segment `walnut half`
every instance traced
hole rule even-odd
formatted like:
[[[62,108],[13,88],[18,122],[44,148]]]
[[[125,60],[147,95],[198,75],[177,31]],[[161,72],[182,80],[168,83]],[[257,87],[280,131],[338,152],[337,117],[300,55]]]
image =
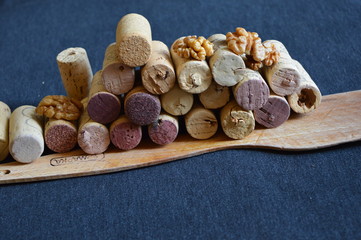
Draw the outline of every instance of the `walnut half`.
[[[189,58],[191,57],[198,60],[205,60],[206,56],[212,56],[213,54],[213,44],[201,36],[197,38],[197,36],[188,36],[182,39],[179,39],[175,42],[173,46],[173,50],[177,53],[177,55],[183,58]]]
[[[60,95],[50,95],[43,98],[38,105],[36,109],[36,113],[40,115],[43,115],[49,118],[61,119],[68,120],[76,120],[80,117],[82,110],[82,104],[78,100],[64,96]]]

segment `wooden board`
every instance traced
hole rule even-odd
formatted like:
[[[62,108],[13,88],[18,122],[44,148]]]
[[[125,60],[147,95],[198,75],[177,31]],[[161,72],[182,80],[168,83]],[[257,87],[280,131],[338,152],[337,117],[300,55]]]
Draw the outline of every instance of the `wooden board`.
[[[0,164],[0,184],[46,180],[100,174],[125,170],[154,165],[222,149],[241,148],[269,148],[283,150],[307,150],[323,148],[343,143],[361,140],[361,90],[351,92],[329,95],[323,97],[320,107],[310,114],[300,115],[293,114],[283,125],[274,129],[257,129],[244,139],[240,140],[231,140],[219,131],[217,135],[207,140],[196,140],[187,135],[179,136],[174,143],[164,146],[158,146],[148,141],[144,141],[135,149],[128,151],[122,151],[110,149],[103,154],[93,155],[86,155],[82,150],[77,150],[63,154],[51,154],[40,158],[30,164],[23,164],[15,162]]]

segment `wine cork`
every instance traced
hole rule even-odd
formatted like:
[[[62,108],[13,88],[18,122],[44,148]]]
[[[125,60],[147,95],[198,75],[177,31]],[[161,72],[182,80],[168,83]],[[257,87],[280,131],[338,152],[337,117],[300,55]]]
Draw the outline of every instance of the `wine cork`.
[[[183,90],[190,93],[195,94],[200,93],[206,90],[210,85],[212,81],[212,75],[209,67],[206,61],[204,60],[201,61],[192,59],[183,58],[177,55],[177,54],[174,50],[172,44],[171,50],[171,54],[176,71],[179,87]],[[181,39],[185,37],[179,38]]]
[[[214,55],[209,58],[209,66],[211,70],[214,79],[219,85],[224,86],[233,86],[239,82],[241,77],[238,69],[242,69],[246,68],[244,61],[241,56],[234,53],[227,48],[227,44],[225,40],[226,36],[222,34],[216,34],[207,39],[214,44],[218,50],[214,54]]]
[[[265,105],[264,105],[259,109],[255,109],[254,111],[254,115],[256,122],[267,128],[275,128],[281,125],[282,124],[289,118],[290,114],[290,107],[288,103],[285,98],[277,95],[271,94],[268,99]]]
[[[5,103],[1,101],[0,102],[0,161],[4,160],[7,157],[9,153],[9,121],[11,113],[9,106]]]
[[[193,108],[190,112],[185,115],[185,121],[186,129],[188,133],[192,137],[196,139],[207,139],[212,137],[217,131],[218,127],[218,123],[217,119],[215,115],[212,111],[199,106]]]
[[[298,69],[301,75],[301,80],[300,85],[296,92],[288,96],[288,101],[290,106],[294,112],[299,113],[307,113],[312,111],[316,109],[320,105],[322,96],[320,90],[310,76],[303,67],[298,61],[294,60],[294,62]]]
[[[68,96],[75,99],[80,100],[88,95],[91,82],[93,75],[90,63],[85,49],[78,47],[73,48],[69,48],[64,50],[58,54],[56,59],[64,87]]]
[[[36,107],[28,105],[17,107],[11,115],[9,125],[9,149],[10,153],[15,160],[22,163],[28,163],[32,162],[41,156],[44,150],[43,123],[43,117],[36,114],[35,111]]]
[[[95,121],[103,124],[107,124],[115,120],[119,116],[121,108],[121,104],[119,98],[115,95],[107,91],[104,86],[101,77],[102,71],[99,71],[94,75],[89,95],[89,99],[88,103],[87,108],[88,113],[91,119]]]
[[[209,88],[205,91],[199,94],[199,98],[203,106],[208,109],[217,109],[222,107],[227,104],[230,98],[230,91],[228,87],[219,85],[219,84],[214,81],[213,81]]]
[[[239,72],[241,78],[239,82],[233,87],[233,94],[236,101],[244,110],[252,110],[257,109],[261,107],[266,103],[269,96],[270,92],[269,88],[259,72],[248,69],[240,69]]]
[[[148,134],[151,140],[155,143],[161,145],[165,145],[170,143],[174,141],[178,135],[179,127],[177,118],[167,114],[160,114],[157,121],[149,125],[148,126]]]
[[[118,149],[125,150],[129,150],[135,148],[140,142],[142,138],[142,131],[141,126],[138,125],[131,122],[127,117],[123,115],[111,124],[110,129],[110,135],[111,141]]]
[[[278,62],[269,67],[265,66],[262,69],[263,74],[273,92],[280,96],[284,96],[293,94],[299,87],[301,79],[300,73],[284,45],[282,43],[275,40],[269,40],[264,42],[264,46],[268,46],[273,43],[276,49],[280,51],[280,57]]]
[[[118,48],[120,61],[127,65],[131,67],[136,67],[141,66],[147,63],[150,57],[151,53],[151,44],[152,40],[151,31],[151,27],[147,19],[141,15],[133,13],[123,16],[118,23],[116,31],[116,43]]]
[[[67,152],[71,150],[76,146],[77,142],[77,128],[74,122],[64,120],[50,119],[45,125],[44,136],[46,146],[51,150],[55,152],[62,153]]]
[[[119,60],[118,55],[118,49],[115,42],[108,46],[106,50],[104,59],[103,64],[102,78],[103,84],[106,90],[111,93],[117,95],[123,94],[129,91],[133,88],[135,80],[135,73],[134,68],[128,66],[124,64]]]
[[[152,51],[151,56],[149,60],[146,65],[142,68],[141,73],[143,86],[144,86],[146,90],[153,94],[162,94],[168,92],[174,85],[176,80],[175,73],[169,50],[167,46],[163,42],[157,41],[152,41]]]
[[[189,112],[193,105],[194,99],[193,95],[190,93],[184,91],[176,84],[170,91],[160,96],[162,108],[168,113],[175,116],[179,116],[184,115]]]
[[[106,126],[91,119],[87,111],[87,107],[88,99],[86,98],[82,100],[84,110],[79,120],[78,136],[77,137],[78,144],[83,151],[88,154],[98,154],[102,153],[106,151],[110,143],[110,137],[108,128]]]
[[[161,104],[159,99],[157,95],[150,94],[143,86],[138,86],[128,93],[125,98],[124,103],[124,108],[125,114],[129,119],[133,123],[141,126],[150,124],[158,119],[158,117],[161,111]]]
[[[231,100],[226,106],[222,108],[220,115],[220,119],[222,128],[224,133],[230,138],[235,139],[242,139],[249,135],[253,131],[255,127],[255,120],[252,111],[243,109],[239,106],[235,100]]]

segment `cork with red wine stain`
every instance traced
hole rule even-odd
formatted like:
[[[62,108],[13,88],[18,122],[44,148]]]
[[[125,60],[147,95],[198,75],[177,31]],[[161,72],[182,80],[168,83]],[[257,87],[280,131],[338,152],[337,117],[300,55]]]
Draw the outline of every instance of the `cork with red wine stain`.
[[[275,95],[271,95],[268,100],[267,102],[262,108],[254,110],[254,115],[256,122],[267,128],[274,128],[279,126],[282,124],[289,118],[290,114],[290,107],[288,103],[284,97],[279,96]]]
[[[110,138],[113,145],[119,149],[124,150],[129,150],[135,148],[140,142],[142,138],[142,131],[141,126],[138,125],[131,122],[127,117],[123,115],[111,124],[110,129]]]
[[[156,122],[153,123],[148,126],[148,134],[151,140],[155,143],[161,145],[165,145],[170,143],[174,141],[176,138],[178,134],[178,128],[179,130],[178,122],[177,118],[174,117],[168,114],[161,114]]]
[[[55,152],[62,153],[67,152],[71,150],[76,146],[77,142],[77,129],[74,123],[69,121],[63,120],[50,119],[45,126],[45,132],[44,137],[47,147],[51,150]]]
[[[151,94],[142,86],[138,86],[128,93],[125,98],[124,103],[124,108],[125,114],[129,119],[133,123],[141,126],[148,125],[157,120],[160,114],[161,110],[161,104],[159,98],[155,95]]]

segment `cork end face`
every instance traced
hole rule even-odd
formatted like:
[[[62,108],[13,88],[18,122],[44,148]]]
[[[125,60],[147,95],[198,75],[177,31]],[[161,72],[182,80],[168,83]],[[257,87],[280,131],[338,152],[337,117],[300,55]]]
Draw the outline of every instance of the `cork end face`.
[[[318,89],[314,88],[310,87],[312,88],[304,88],[297,93],[292,94],[288,97],[292,110],[296,112],[297,113],[307,113],[311,112],[316,109],[319,105],[321,101],[321,94]]]
[[[64,50],[58,54],[56,59],[57,59],[58,62],[66,63],[70,63],[75,62],[79,59],[84,58],[84,56],[87,56],[86,51],[84,48],[79,47],[75,47],[73,48],[69,48]]]
[[[146,64],[150,58],[151,54],[151,42],[150,42],[145,38],[141,36],[137,35],[133,35],[122,39],[119,43],[118,45],[119,55],[119,59],[120,61],[128,66],[133,67],[137,67],[142,66]]]
[[[281,96],[291,95],[292,94],[297,91],[300,85],[301,79],[301,77],[298,71],[294,69],[290,68],[284,68],[277,71],[276,71],[272,77],[272,84],[270,84],[272,90],[277,94]]]
[[[13,144],[11,145],[9,149],[12,156],[16,161],[23,163],[30,163],[40,157],[44,150],[44,142],[40,142],[32,136],[25,136],[14,140]]]
[[[59,125],[51,127],[46,133],[45,136],[45,142],[48,148],[53,151],[55,152],[62,153],[67,152],[74,148],[77,143],[77,131],[75,128],[65,125]]]
[[[110,143],[110,138],[108,129],[104,126],[99,125],[95,125],[91,123],[88,123],[82,127],[82,129],[78,134],[78,143],[82,150],[88,154],[99,154],[104,152],[107,150]]]
[[[142,81],[143,85],[150,93],[159,95],[167,92],[174,87],[176,81],[175,72],[169,67],[165,65],[161,64],[156,64],[150,68],[145,71],[142,71]]]
[[[109,64],[106,68],[103,69],[102,74],[102,78],[103,84],[106,90],[113,94],[118,95],[126,93],[132,89],[134,85],[135,79],[135,74],[134,69],[130,67],[120,63]]]
[[[254,115],[256,122],[267,128],[275,128],[281,125],[289,118],[290,114],[290,107],[286,100],[282,97],[275,96],[271,96],[268,100],[267,102],[262,108],[254,110]]]
[[[253,110],[261,108],[267,101],[269,97],[270,93],[270,91],[268,86],[263,80],[257,79],[250,79],[250,80],[244,83],[239,87],[237,89],[235,93],[235,98],[239,106],[240,106],[245,110]]]
[[[178,134],[178,129],[176,125],[172,122],[167,120],[160,120],[148,126],[148,134],[151,140],[155,143],[161,145],[165,145],[170,143],[174,141],[176,138]]]
[[[142,138],[142,131],[140,126],[132,123],[130,122],[121,122],[123,123],[116,124],[116,126],[111,127],[111,131],[110,135],[111,141],[118,149],[125,150],[129,150],[135,148],[140,142]]]
[[[113,121],[119,116],[121,108],[121,105],[119,99],[114,95],[110,93],[105,92],[101,92],[96,94],[89,100],[87,108],[88,113],[90,118],[95,121],[103,124],[107,124]]]

